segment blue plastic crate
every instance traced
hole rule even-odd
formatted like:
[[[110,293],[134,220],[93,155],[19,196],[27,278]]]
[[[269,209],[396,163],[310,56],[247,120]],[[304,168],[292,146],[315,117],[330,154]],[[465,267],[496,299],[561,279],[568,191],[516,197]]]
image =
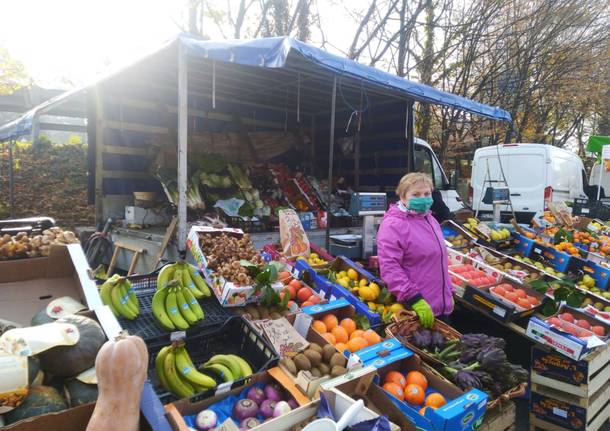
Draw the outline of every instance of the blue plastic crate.
[[[526,257],[530,257],[534,248],[536,244],[534,240],[527,237],[518,233],[514,233],[514,239],[515,247],[522,255]]]
[[[581,268],[584,273],[589,275],[595,279],[596,285],[599,289],[604,290],[608,290],[608,285],[610,281],[610,269],[589,261],[583,261]]]

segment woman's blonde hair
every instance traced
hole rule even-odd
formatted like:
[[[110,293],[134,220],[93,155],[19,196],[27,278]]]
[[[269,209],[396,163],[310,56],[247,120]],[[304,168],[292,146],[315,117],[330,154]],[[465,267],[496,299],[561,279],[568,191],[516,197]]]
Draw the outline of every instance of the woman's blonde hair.
[[[432,191],[433,185],[431,178],[427,175],[423,173],[416,172],[412,172],[407,174],[402,177],[396,189],[396,195],[400,198],[402,198],[412,186],[418,183],[422,182],[429,186]]]

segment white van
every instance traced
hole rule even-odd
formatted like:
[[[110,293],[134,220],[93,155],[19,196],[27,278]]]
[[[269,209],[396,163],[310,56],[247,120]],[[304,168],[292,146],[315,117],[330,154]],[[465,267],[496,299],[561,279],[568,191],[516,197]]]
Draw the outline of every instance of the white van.
[[[603,166],[596,162],[593,166],[591,170],[589,181],[589,185],[597,187],[600,183],[601,179],[601,187],[607,199],[610,193],[610,172],[600,170],[600,167]],[[597,196],[597,189],[595,189],[595,196]]]
[[[469,193],[471,204],[474,211],[478,210],[481,218],[488,219],[492,218],[493,207],[482,202],[487,188],[508,186],[513,209],[519,222],[529,222],[534,213],[545,209],[545,200],[558,201],[568,201],[577,198],[586,198],[587,179],[583,164],[579,156],[574,153],[551,145],[515,143],[481,148],[475,151],[473,162]],[[502,207],[503,220],[511,216],[509,205]]]

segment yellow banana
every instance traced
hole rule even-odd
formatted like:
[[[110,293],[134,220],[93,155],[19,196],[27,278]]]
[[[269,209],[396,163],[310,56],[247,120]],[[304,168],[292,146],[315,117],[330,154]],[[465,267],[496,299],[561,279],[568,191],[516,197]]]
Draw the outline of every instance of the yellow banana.
[[[191,309],[189,304],[185,298],[185,296],[183,292],[188,289],[179,286],[176,290],[176,297],[177,303],[180,313],[185,320],[190,324],[188,325],[194,325],[198,320],[194,313]]]
[[[198,289],[191,278],[189,274],[189,268],[186,264],[181,272],[182,278],[182,285],[186,288],[198,299],[204,296],[202,292]]]
[[[189,270],[189,275],[199,291],[206,297],[211,296],[211,292],[207,284],[204,279],[200,274],[198,269],[194,266],[187,263],[186,265]]]
[[[199,367],[201,371],[213,373],[217,377],[224,382],[234,381],[235,379],[229,368],[219,363],[212,363],[210,364],[205,364]]]
[[[112,311],[114,315],[118,317],[120,314],[113,304],[111,297],[111,293],[116,284],[116,282],[109,279],[100,287],[100,296],[104,304],[109,306]]]
[[[125,279],[124,281],[129,299],[130,303],[135,307],[139,314],[139,301],[136,295],[133,287],[131,283],[128,279]]]
[[[164,362],[168,352],[171,350],[171,346],[164,346],[158,353],[155,359],[155,367],[158,379],[160,383],[165,390],[170,390],[170,389],[164,370]]]
[[[237,361],[233,358],[227,355],[218,354],[214,356],[208,361],[203,365],[206,366],[212,364],[219,364],[223,365],[229,369],[234,379],[237,380],[243,377],[242,375],[242,371],[241,367]]]
[[[127,284],[125,283],[126,279],[120,280],[115,288],[116,289],[118,288],[121,294],[121,301],[125,306],[131,313],[135,319],[139,313],[138,307],[131,301]]]
[[[183,293],[186,300],[189,305],[192,312],[194,313],[198,320],[202,320],[204,318],[204,314],[203,310],[197,300],[193,295],[189,289],[183,289]]]
[[[173,278],[173,274],[176,268],[175,264],[168,264],[163,267],[160,271],[157,278],[157,289],[164,289],[172,278]]]
[[[113,305],[121,316],[127,319],[131,320],[135,318],[136,316],[128,307],[126,303],[126,299],[122,293],[120,285],[115,285],[111,290],[110,297],[111,295],[111,300]]]
[[[165,299],[165,309],[169,318],[173,324],[177,329],[184,330],[188,329],[190,325],[182,316],[179,310],[177,300],[176,292],[176,288],[172,287],[169,290]]]
[[[178,347],[175,352],[176,360],[176,366],[179,374],[181,374],[189,383],[206,388],[212,388],[216,386],[216,382],[210,377],[197,371],[188,355],[188,353],[184,347]]]
[[[240,365],[242,377],[243,378],[247,377],[253,374],[253,371],[248,362],[239,356],[233,354],[229,354],[225,356],[228,356],[232,358]]]
[[[154,295],[152,300],[152,304],[151,308],[156,319],[164,329],[171,331],[177,329],[169,317],[166,310],[165,305],[166,298],[169,291],[166,287],[165,289],[157,290]]]
[[[164,362],[164,371],[171,392],[182,398],[193,396],[195,392],[194,388],[188,383],[182,380],[178,374],[176,366],[176,359],[174,349],[172,347],[166,355]]]

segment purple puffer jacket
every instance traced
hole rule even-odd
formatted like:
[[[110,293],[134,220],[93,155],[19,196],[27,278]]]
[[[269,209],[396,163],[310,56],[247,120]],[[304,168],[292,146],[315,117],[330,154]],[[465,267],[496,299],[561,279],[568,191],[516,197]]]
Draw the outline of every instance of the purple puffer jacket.
[[[447,252],[441,227],[430,212],[419,214],[409,211],[403,212],[393,203],[386,213],[380,226],[377,237],[378,256],[382,280],[387,284],[390,291],[397,297],[398,301],[410,304],[423,297],[431,307],[435,316],[448,315],[453,311],[453,289],[448,272]]]

